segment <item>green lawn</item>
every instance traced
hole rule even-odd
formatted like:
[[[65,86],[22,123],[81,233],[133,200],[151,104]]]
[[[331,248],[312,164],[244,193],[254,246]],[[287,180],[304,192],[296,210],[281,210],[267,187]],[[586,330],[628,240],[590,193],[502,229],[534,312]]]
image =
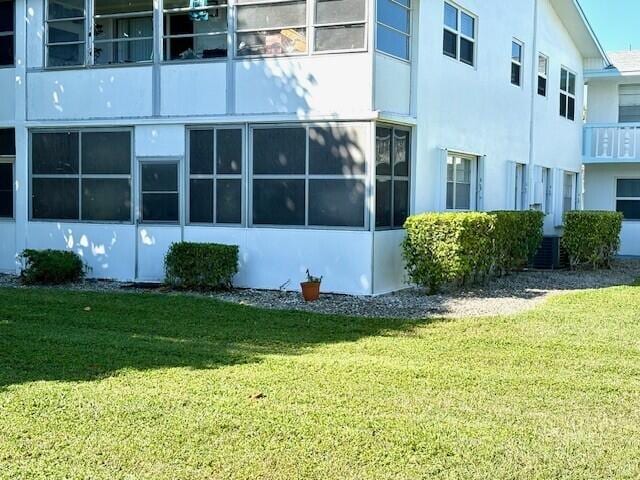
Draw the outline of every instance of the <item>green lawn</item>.
[[[44,290],[0,290],[0,478],[299,479],[482,479],[640,478],[640,288],[622,287],[554,298],[536,311],[511,317],[424,322],[362,319],[264,311],[185,296],[89,294]]]

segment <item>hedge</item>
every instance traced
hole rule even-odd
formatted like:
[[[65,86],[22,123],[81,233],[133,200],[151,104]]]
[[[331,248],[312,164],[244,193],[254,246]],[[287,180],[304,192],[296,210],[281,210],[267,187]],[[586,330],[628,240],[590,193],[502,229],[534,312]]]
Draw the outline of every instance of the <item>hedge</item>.
[[[503,275],[526,267],[537,251],[543,239],[543,233],[544,213],[535,210],[527,211],[497,211],[490,213],[496,218],[494,233],[494,272],[498,275]]]
[[[172,287],[177,288],[200,290],[231,288],[234,275],[238,272],[238,264],[239,250],[237,246],[203,243],[195,243],[182,242],[172,244],[165,258],[165,282]]]
[[[610,268],[612,259],[620,249],[620,239],[623,217],[622,213],[605,211],[571,211],[564,214],[564,231],[562,243],[569,256],[570,264],[573,269],[583,266],[589,266],[595,269],[602,268]]]
[[[23,268],[21,274],[21,279],[23,283],[31,285],[36,284],[55,285],[80,281],[84,278],[86,271],[85,266],[80,256],[73,252],[69,251],[45,250],[39,250],[27,249],[22,252],[20,257],[23,262]]]

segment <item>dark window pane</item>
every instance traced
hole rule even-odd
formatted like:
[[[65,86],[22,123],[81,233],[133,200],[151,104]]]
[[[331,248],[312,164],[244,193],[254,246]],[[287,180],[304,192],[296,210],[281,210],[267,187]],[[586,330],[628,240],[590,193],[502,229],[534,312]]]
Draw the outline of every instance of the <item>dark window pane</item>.
[[[391,175],[391,129],[378,127],[376,130],[376,175],[383,176]]]
[[[619,106],[619,122],[622,123],[630,123],[628,122],[639,123],[640,121],[640,105],[634,106]]]
[[[14,36],[13,35],[9,36],[0,36],[0,66],[7,66],[14,65]]]
[[[5,162],[0,162],[0,191],[13,191],[13,164]]]
[[[365,193],[365,186],[363,181],[350,179],[338,180],[326,180],[309,180],[309,224],[316,226],[359,227],[364,227]]]
[[[342,25],[340,26],[318,27],[315,30],[315,47],[316,51],[351,50],[365,48],[365,29],[364,25]]]
[[[192,130],[190,133],[190,174],[205,174],[209,175],[213,174],[214,145],[213,130]]]
[[[253,223],[257,225],[305,225],[305,180],[253,180]]]
[[[392,201],[391,194],[391,180],[376,180],[376,227],[380,228],[391,227],[391,205]]]
[[[85,28],[84,20],[67,20],[69,21],[53,22],[48,24],[48,39],[49,43],[84,42],[84,26]]]
[[[455,201],[455,208],[458,210],[471,210],[471,184],[456,184]]]
[[[547,86],[547,79],[543,77],[538,77],[538,94],[542,96],[546,96]]]
[[[48,19],[56,19],[78,17],[84,16],[84,8],[85,0],[48,0]]]
[[[517,86],[520,86],[521,78],[521,66],[516,64],[512,63],[511,68],[511,83]]]
[[[217,181],[216,202],[216,222],[219,224],[240,224],[242,221],[242,185],[240,179],[226,179]]]
[[[79,220],[79,200],[78,179],[64,178],[57,178],[53,179],[45,178],[34,178],[32,181],[32,219],[60,220]]]
[[[74,44],[70,45],[57,45],[48,47],[48,66],[56,67],[80,65],[84,64],[85,57],[84,52],[84,44]]]
[[[14,32],[14,0],[0,0],[0,32]]]
[[[177,193],[144,193],[142,196],[142,217],[144,222],[178,223],[179,219],[178,210],[179,212],[179,199]]]
[[[366,5],[366,0],[317,0],[316,5],[316,23],[321,24],[326,24],[346,22],[350,22],[365,21]]]
[[[13,179],[13,163],[0,163],[0,218],[13,218],[13,212],[14,188]]]
[[[129,179],[92,179],[82,179],[82,220],[91,221],[131,222],[131,184]]]
[[[377,49],[388,54],[407,60],[409,59],[409,36],[391,29],[381,24],[377,24]]]
[[[362,128],[344,127],[312,127],[309,133],[309,168],[310,174],[318,174],[353,175],[365,173],[365,158],[362,146],[365,136]]]
[[[617,197],[625,197],[640,198],[640,179],[617,179]]]
[[[242,171],[242,130],[238,129],[222,129],[217,131],[217,174],[240,174]]]
[[[575,119],[575,99],[571,97],[568,97],[567,117],[570,121]]]
[[[460,42],[460,60],[463,62],[473,66],[474,64],[474,43],[461,37]]]
[[[78,174],[79,152],[79,136],[78,132],[63,132],[61,133],[34,133],[32,136],[32,170],[34,174]]]
[[[172,163],[166,164],[159,163],[157,164],[142,164],[142,192],[174,192],[178,190],[178,178],[177,165]]]
[[[0,129],[0,155],[14,156],[16,152],[15,151],[15,131],[12,127],[8,129]]]
[[[409,176],[410,146],[410,134],[408,131],[394,130],[394,175],[399,176]]]
[[[567,97],[566,95],[561,93],[560,96],[560,115],[563,117],[567,117]]]
[[[123,13],[128,13],[147,12],[153,10],[153,0],[122,0],[118,1],[108,0],[94,0],[94,10],[96,15],[103,15]]]
[[[192,179],[190,182],[190,216],[189,221],[192,223],[213,223],[213,179]]]
[[[447,182],[446,197],[446,209],[450,210],[454,209],[454,186],[453,182],[449,181],[451,182]]]
[[[444,54],[453,58],[457,58],[457,35],[447,30],[444,30],[443,37],[443,52]]]
[[[409,181],[394,181],[394,227],[402,228],[409,214]]]
[[[409,10],[391,0],[377,0],[377,20],[385,24],[386,25],[402,32],[409,33],[410,23],[410,17]]]
[[[13,191],[6,191],[0,190],[0,218],[13,218]]]
[[[616,207],[617,211],[623,214],[625,220],[640,220],[640,201],[636,200],[619,200]]]
[[[131,174],[131,161],[132,157],[131,148],[131,133],[126,131],[120,132],[86,132],[81,134],[82,138],[82,174]]]
[[[254,174],[304,174],[306,158],[306,128],[270,128],[268,129],[254,129],[253,134],[253,156]]]

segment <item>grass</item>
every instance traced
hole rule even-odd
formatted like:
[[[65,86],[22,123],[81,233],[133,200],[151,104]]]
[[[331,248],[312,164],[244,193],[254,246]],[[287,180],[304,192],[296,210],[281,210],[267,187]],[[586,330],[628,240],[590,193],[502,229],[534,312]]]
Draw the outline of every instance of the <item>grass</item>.
[[[0,290],[0,478],[299,479],[555,479],[638,478],[640,474],[640,290],[631,286],[556,297],[538,309],[520,316],[428,322],[359,319],[288,312],[271,312],[184,296],[73,293],[54,290]]]

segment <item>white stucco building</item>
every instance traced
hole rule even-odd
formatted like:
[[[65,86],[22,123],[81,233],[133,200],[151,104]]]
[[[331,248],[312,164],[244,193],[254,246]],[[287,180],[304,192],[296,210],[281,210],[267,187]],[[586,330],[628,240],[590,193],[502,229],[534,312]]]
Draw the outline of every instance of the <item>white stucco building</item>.
[[[609,65],[576,0],[228,0],[0,0],[0,233],[0,271],[17,271],[16,254],[27,248],[70,249],[81,254],[94,277],[149,281],[163,278],[163,257],[169,245],[179,240],[238,244],[242,255],[236,285],[275,289],[289,281],[293,289],[308,269],[324,278],[324,290],[366,295],[391,291],[404,286],[404,271],[400,253],[401,227],[408,214],[426,211],[542,208],[547,213],[546,230],[552,234],[560,224],[562,210],[579,207],[582,157],[584,71]]]

